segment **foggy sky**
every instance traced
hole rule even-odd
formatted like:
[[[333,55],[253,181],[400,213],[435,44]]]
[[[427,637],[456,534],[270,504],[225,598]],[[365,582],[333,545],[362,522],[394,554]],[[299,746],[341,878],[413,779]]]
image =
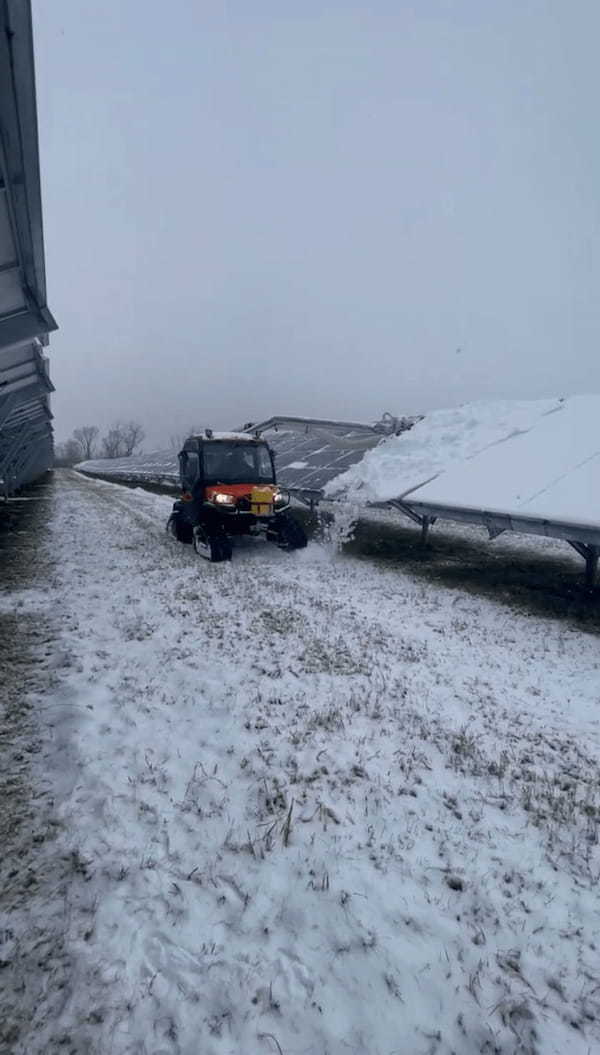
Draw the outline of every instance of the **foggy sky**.
[[[478,398],[522,398],[600,390],[599,210],[600,146],[598,131],[600,6],[596,0],[412,0],[320,0],[170,0],[33,0],[49,307],[61,325],[50,346],[57,439],[64,439],[77,424],[135,417],[144,422],[148,450],[195,423],[225,427],[283,412],[369,419],[384,411],[412,412]]]

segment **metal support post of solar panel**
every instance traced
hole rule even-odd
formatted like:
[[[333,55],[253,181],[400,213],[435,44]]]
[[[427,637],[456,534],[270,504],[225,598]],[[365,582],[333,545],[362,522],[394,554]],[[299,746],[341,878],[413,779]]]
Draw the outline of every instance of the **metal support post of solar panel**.
[[[56,329],[56,324],[47,307],[38,149],[37,119],[30,4],[25,0],[6,0],[0,11],[1,28],[0,39],[0,496],[8,497],[51,467],[53,455],[50,394],[53,390],[44,349],[48,342],[48,333]]]

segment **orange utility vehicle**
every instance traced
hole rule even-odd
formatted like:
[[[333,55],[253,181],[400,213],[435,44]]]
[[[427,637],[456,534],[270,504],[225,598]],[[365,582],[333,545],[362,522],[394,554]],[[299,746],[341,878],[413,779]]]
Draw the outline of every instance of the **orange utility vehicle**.
[[[232,555],[232,537],[238,535],[262,535],[286,551],[305,547],[307,541],[303,526],[289,513],[290,495],[277,485],[273,453],[268,444],[257,435],[242,433],[217,433],[207,428],[204,434],[188,437],[178,457],[182,496],[175,502],[166,527],[178,541],[193,544],[196,553],[213,562],[230,560]]]

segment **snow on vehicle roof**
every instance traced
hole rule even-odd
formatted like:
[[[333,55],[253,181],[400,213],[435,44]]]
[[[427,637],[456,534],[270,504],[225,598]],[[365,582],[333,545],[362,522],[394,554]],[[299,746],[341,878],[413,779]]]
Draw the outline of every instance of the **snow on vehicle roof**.
[[[570,397],[545,414],[526,431],[489,446],[476,456],[451,468],[437,478],[412,492],[407,499],[450,509],[484,510],[510,516],[520,515],[593,527],[600,525],[600,395]]]
[[[344,495],[348,500],[361,503],[389,501],[417,488],[446,470],[453,464],[469,459],[490,445],[529,429],[547,413],[558,408],[561,404],[558,398],[533,401],[489,401],[468,403],[458,407],[432,411],[405,433],[383,440],[347,471],[329,482],[324,489],[327,496]]]
[[[230,441],[257,442],[260,438],[255,433],[237,432],[221,432],[208,430],[212,432],[208,436],[206,432],[197,434],[189,438],[199,439],[204,441],[209,440]]]

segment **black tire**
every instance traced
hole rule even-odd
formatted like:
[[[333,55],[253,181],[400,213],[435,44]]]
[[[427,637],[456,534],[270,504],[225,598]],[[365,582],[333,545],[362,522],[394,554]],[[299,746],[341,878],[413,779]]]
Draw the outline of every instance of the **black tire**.
[[[193,540],[193,534],[191,525],[188,522],[184,521],[179,513],[173,512],[170,516],[167,523],[167,529],[173,536],[176,540],[182,543],[191,544]]]
[[[288,551],[304,548],[307,546],[307,537],[302,526],[294,517],[287,513],[281,513],[276,518],[274,528],[274,538],[279,548]]]
[[[214,563],[232,560],[232,548],[231,543],[225,534],[209,536],[200,528],[196,528],[193,533],[193,543],[196,554]]]
[[[211,559],[214,561],[231,561],[232,557],[232,545],[230,540],[224,536],[224,537],[211,540],[213,547],[216,547],[215,554]]]

